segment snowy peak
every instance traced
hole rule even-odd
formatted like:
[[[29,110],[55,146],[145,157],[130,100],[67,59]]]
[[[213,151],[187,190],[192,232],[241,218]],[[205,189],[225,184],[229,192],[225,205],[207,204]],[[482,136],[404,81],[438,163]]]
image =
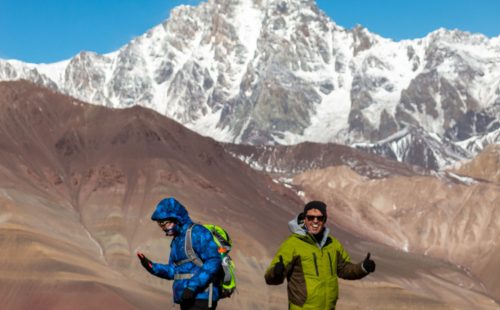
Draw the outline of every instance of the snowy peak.
[[[486,135],[499,128],[500,86],[500,39],[454,30],[439,29],[420,39],[395,42],[372,33],[360,26],[347,30],[337,25],[317,7],[315,1],[238,0],[212,0],[196,6],[180,6],[173,10],[169,19],[128,43],[117,51],[106,55],[84,52],[67,61],[51,65],[36,65],[0,60],[0,80],[26,79],[92,103],[118,108],[140,105],[155,110],[202,134],[220,141],[249,144],[294,144],[307,141],[323,143],[333,142],[346,144],[361,143],[375,144],[411,125],[448,140],[452,143]]]
[[[428,168],[434,170],[440,170],[454,164],[455,162],[465,160],[471,157],[471,154],[447,139],[426,131],[422,128],[409,126],[389,137],[374,144],[355,144],[354,146],[359,149],[388,158],[403,162],[411,163],[418,166]]]

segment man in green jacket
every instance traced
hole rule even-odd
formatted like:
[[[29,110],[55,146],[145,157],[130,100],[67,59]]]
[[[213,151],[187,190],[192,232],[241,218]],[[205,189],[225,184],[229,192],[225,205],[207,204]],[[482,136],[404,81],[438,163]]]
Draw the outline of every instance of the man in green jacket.
[[[312,309],[317,310],[334,309],[338,298],[338,278],[355,280],[360,279],[375,270],[375,262],[370,257],[370,252],[363,262],[356,264],[350,263],[350,257],[338,240],[329,234],[329,229],[325,227],[327,217],[326,204],[320,201],[311,201],[305,205],[303,213],[288,223],[292,234],[281,245],[265,274],[266,283],[270,285],[282,284],[286,276],[288,282],[287,291],[288,289],[289,309]]]

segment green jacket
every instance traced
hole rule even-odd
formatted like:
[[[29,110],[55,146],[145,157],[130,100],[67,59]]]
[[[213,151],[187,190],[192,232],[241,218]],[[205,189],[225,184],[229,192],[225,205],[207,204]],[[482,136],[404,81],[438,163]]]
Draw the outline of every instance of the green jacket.
[[[281,245],[265,274],[266,283],[272,285],[282,284],[286,275],[288,282],[287,286],[289,303],[289,309],[310,309],[319,310],[334,309],[338,298],[338,277],[345,279],[359,279],[369,274],[362,268],[361,263],[357,264],[350,263],[350,257],[338,240],[329,234],[329,229],[325,228],[323,239],[318,244],[313,236],[307,233],[299,216],[289,223],[289,227],[292,233]],[[285,275],[274,275],[274,266],[280,259],[281,255],[285,268]]]

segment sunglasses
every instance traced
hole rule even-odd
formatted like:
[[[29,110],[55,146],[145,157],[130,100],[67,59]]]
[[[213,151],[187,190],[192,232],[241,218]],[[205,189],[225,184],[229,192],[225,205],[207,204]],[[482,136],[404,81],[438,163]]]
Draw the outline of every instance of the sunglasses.
[[[160,227],[162,227],[172,223],[176,223],[176,221],[175,220],[167,219],[168,220],[159,221],[157,222]]]
[[[322,215],[320,216],[310,215],[306,215],[306,219],[309,221],[314,221],[315,217],[318,221],[323,222],[324,222],[325,218],[326,217]]]

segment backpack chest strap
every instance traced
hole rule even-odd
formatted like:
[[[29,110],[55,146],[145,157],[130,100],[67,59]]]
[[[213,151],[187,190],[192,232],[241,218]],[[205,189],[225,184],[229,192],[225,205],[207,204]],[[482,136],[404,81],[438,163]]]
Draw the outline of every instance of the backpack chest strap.
[[[174,276],[174,280],[186,280],[190,279],[195,275],[191,273],[187,273],[185,274],[175,274]]]
[[[199,257],[194,250],[192,242],[192,229],[195,224],[191,224],[188,228],[186,232],[185,240],[184,244],[184,248],[187,258],[173,263],[177,266],[190,262],[193,262],[196,266],[201,267],[203,264],[203,262]]]

